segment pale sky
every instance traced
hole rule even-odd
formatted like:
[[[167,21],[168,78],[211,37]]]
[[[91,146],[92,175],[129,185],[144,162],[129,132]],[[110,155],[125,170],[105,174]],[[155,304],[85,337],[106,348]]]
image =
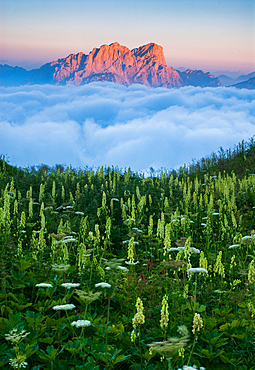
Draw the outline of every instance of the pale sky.
[[[207,71],[239,71],[243,73],[249,73],[255,70],[255,0],[102,0],[0,0],[0,64],[18,65],[30,69],[73,53],[83,52],[87,54],[94,48],[117,41],[131,49],[152,42],[163,46],[167,64],[176,68],[182,67]]]

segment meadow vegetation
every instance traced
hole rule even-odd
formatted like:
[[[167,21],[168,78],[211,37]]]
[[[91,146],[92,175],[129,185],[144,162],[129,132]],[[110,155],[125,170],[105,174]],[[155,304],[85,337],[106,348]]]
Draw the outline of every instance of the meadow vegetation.
[[[204,369],[255,370],[255,144],[252,140],[238,144],[233,150],[223,151],[176,170],[155,173],[152,168],[149,176],[118,168],[80,169],[59,166],[24,169],[10,166],[2,155],[0,161],[0,266],[1,283],[0,298],[0,367],[6,369],[92,370],[115,369]]]

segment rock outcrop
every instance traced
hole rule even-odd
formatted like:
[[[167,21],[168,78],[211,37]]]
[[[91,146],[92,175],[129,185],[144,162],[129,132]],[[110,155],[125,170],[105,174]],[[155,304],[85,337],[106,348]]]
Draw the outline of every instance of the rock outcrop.
[[[87,56],[84,53],[72,54],[67,57],[48,64],[48,68],[52,70],[54,66],[53,80],[61,84],[69,83],[78,85],[95,81],[109,81],[124,85],[128,85],[136,83],[140,83],[152,87],[164,86],[165,87],[182,87],[182,81],[178,72],[173,68],[167,66],[162,47],[156,44],[152,43],[130,50],[116,42],[109,45],[103,45],[99,48],[94,48]]]
[[[132,50],[115,42],[109,45],[103,45],[99,48],[95,48],[87,55],[81,52],[77,54],[71,54],[67,57],[45,64],[41,68],[30,71],[23,72],[21,84],[42,84],[44,83],[61,85],[70,84],[78,85],[85,84],[95,81],[107,81],[128,86],[136,83],[143,84],[150,87],[157,87],[176,88],[189,85],[198,86],[221,86],[219,79],[215,78],[208,72],[187,70],[186,72],[180,72],[173,68],[168,66],[165,59],[162,46],[152,43],[138,47]],[[2,69],[3,74],[7,71],[7,67]],[[9,75],[12,73],[8,70]]]

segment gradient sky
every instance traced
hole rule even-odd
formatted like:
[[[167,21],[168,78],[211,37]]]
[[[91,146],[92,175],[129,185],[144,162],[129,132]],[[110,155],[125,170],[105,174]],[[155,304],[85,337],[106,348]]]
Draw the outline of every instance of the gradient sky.
[[[104,44],[109,44],[116,41],[132,49],[150,42],[154,42],[163,46],[165,55],[168,65],[177,68],[181,67],[209,71],[239,71],[243,73],[255,71],[255,0],[102,0],[0,0],[0,63],[23,66],[27,69],[40,66],[45,63],[81,51],[87,54],[95,47],[99,47]]]

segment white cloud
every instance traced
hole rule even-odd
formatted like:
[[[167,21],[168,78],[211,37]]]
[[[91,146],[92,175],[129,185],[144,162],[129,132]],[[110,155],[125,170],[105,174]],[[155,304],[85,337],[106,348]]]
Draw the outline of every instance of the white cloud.
[[[253,136],[255,131],[255,91],[226,88],[201,88],[187,87],[179,89],[169,89],[162,88],[152,89],[142,85],[134,85],[126,87],[109,83],[93,83],[79,87],[70,85],[64,86],[39,85],[5,88],[1,88],[0,139],[0,154],[6,155],[10,163],[20,166],[29,166],[43,163],[52,166],[56,164],[70,164],[74,167],[113,165],[121,168],[130,167],[134,170],[143,170],[151,166],[156,167],[174,168],[190,163],[193,158],[199,159],[210,154],[221,146],[226,149]]]

